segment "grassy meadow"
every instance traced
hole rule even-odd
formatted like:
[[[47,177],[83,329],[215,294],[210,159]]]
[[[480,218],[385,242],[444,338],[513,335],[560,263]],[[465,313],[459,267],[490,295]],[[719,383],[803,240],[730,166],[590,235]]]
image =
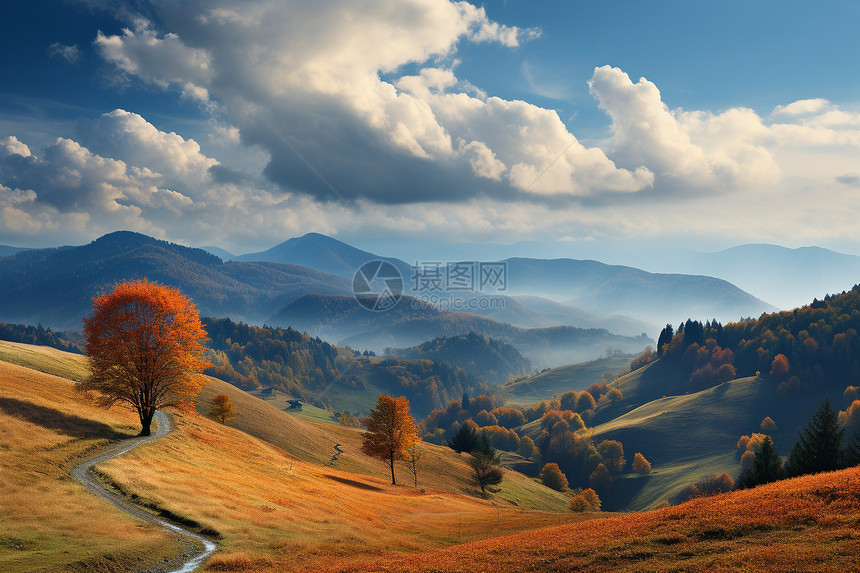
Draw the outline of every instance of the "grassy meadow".
[[[20,362],[57,372],[80,374],[85,372],[82,357],[46,348],[0,342],[0,453],[0,569],[5,573],[36,571],[127,571],[158,558],[171,556],[181,551],[171,536],[137,522],[109,504],[94,497],[67,474],[77,461],[111,441],[136,435],[139,430],[137,416],[130,411],[116,408],[108,411],[90,406],[76,392],[72,381],[4,361],[12,354]]]
[[[362,564],[328,569],[333,572],[449,573],[554,571],[625,572],[659,571],[667,573],[697,571],[717,573],[845,572],[860,570],[860,466],[851,469],[802,477],[709,498],[699,498],[675,507],[500,537],[444,549],[391,558],[374,559]]]
[[[237,406],[237,417],[230,428],[198,415],[173,414],[178,428],[166,438],[144,445],[96,468],[105,483],[135,496],[141,505],[166,510],[219,535],[219,551],[205,567],[209,570],[309,571],[324,565],[360,560],[388,552],[412,552],[596,517],[565,513],[567,497],[510,470],[496,493],[481,497],[470,479],[466,458],[442,447],[425,444],[417,489],[403,467],[397,467],[399,485],[391,486],[384,463],[360,454],[361,431],[302,419],[218,380],[212,378],[197,400],[202,411],[216,393],[229,393]],[[137,435],[139,422],[133,411],[117,408],[103,410],[87,403],[70,380],[0,361],[0,456],[4,468],[0,506],[0,570],[12,572],[42,570],[72,571],[81,570],[128,571],[150,560],[177,554],[180,549],[171,536],[127,517],[111,506],[94,498],[68,476],[68,470],[85,455],[110,441]],[[86,363],[82,357],[40,347],[0,343],[4,356],[43,370],[64,372],[77,378],[86,375]],[[345,450],[334,467],[327,465],[336,442]]]

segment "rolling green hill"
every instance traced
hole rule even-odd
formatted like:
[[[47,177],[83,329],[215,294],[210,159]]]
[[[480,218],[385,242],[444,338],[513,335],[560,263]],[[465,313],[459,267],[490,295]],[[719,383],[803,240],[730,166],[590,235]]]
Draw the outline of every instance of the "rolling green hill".
[[[582,391],[594,383],[600,383],[603,374],[610,371],[617,371],[627,366],[632,358],[632,354],[599,359],[587,362],[555,367],[533,376],[512,380],[500,386],[498,390],[506,399],[509,405],[524,405],[552,398],[554,395],[563,393],[567,391]]]

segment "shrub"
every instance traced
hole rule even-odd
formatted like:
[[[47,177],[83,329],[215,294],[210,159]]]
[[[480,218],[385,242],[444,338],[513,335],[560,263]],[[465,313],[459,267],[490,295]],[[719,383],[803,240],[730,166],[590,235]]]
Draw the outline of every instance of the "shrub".
[[[573,496],[569,503],[569,509],[574,512],[600,511],[601,507],[601,501],[594,489],[588,488]]]
[[[594,398],[590,393],[586,392],[581,392],[578,396],[576,402],[576,412],[583,413],[589,410],[593,410],[596,406],[596,402]]]
[[[600,400],[601,396],[608,392],[608,388],[607,384],[603,383],[592,383],[586,390],[594,399],[597,403]]]
[[[520,439],[520,445],[518,452],[524,459],[535,461],[539,460],[540,456],[540,452],[530,437],[526,436]]]
[[[488,438],[493,447],[503,450],[513,452],[519,449],[521,440],[516,432],[500,426],[494,425],[481,428],[480,432]]]
[[[498,425],[498,422],[495,416],[491,414],[486,410],[481,410],[474,416],[474,420],[479,427],[492,426]]]
[[[549,430],[551,435],[555,435],[561,431],[576,431],[585,428],[584,422],[579,414],[569,410],[550,410],[541,417],[541,429]],[[561,421],[565,422],[566,427],[562,426],[555,427]]]
[[[568,480],[564,474],[556,463],[546,463],[543,467],[539,475],[539,478],[544,485],[558,491],[565,491],[568,487]]]
[[[642,352],[631,361],[629,367],[630,371],[635,371],[653,362],[659,357],[651,346],[647,346]]]
[[[509,407],[497,407],[490,412],[496,419],[498,425],[508,428],[514,428],[525,424],[526,422],[523,412],[518,409]]]
[[[703,477],[693,484],[685,488],[671,500],[673,504],[681,503],[697,497],[703,497],[716,495],[731,491],[734,487],[734,480],[726,473],[709,477]]]
[[[618,473],[622,472],[626,463],[624,456],[623,447],[620,441],[612,440],[604,440],[597,445],[597,449],[605,465],[611,472]]]
[[[346,427],[351,427],[356,428],[360,426],[359,419],[354,414],[348,411],[344,410],[345,411],[338,412],[335,417],[338,423]]]
[[[576,401],[578,396],[578,392],[574,391],[568,391],[559,396],[560,405],[561,409],[574,411],[576,408]]]
[[[589,476],[589,486],[596,491],[605,493],[608,492],[612,485],[613,481],[610,472],[604,463],[600,463]]]
[[[637,473],[646,474],[651,472],[651,463],[639,452],[635,452],[634,459],[632,465],[632,470]]]

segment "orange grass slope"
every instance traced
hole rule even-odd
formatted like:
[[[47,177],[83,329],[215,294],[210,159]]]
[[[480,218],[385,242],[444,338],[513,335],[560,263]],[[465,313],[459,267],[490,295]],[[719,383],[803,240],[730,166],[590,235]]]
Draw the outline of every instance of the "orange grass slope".
[[[328,571],[357,572],[449,572],[474,573],[487,571],[524,572],[588,571],[593,572],[657,571],[760,572],[860,572],[860,467],[804,477],[710,498],[701,498],[676,507],[536,531],[470,543],[442,550],[373,561],[357,566],[332,568]]]
[[[34,571],[129,571],[178,553],[181,549],[168,534],[140,523],[93,496],[69,477],[68,471],[89,452],[105,445],[108,441],[134,436],[138,431],[136,415],[126,409],[106,411],[89,405],[76,392],[72,381],[0,361],[0,515],[0,571],[11,573]],[[0,343],[0,352],[7,357],[17,357],[20,361],[64,372],[76,372],[81,365],[81,357],[33,346]]]
[[[393,552],[415,552],[510,533],[584,519],[573,514],[533,512],[495,505],[490,501],[431,489],[423,493],[411,487],[390,485],[390,480],[357,474],[300,460],[276,446],[202,417],[175,415],[176,430],[167,437],[138,448],[97,468],[108,481],[137,496],[142,503],[164,509],[219,533],[219,551],[210,560],[207,569],[221,571],[275,571],[311,570],[364,560]]]
[[[320,424],[304,420],[278,409],[268,402],[247,393],[221,380],[211,378],[196,400],[198,412],[206,413],[213,398],[219,394],[228,394],[236,406],[236,419],[230,422],[231,426],[279,447],[300,460],[326,465],[335,452],[334,445],[339,443],[344,453],[338,456],[336,467],[340,470],[382,478],[389,476],[385,463],[361,453],[363,431],[330,424]],[[448,448],[421,442],[420,447],[423,453],[418,487],[435,489],[474,497],[480,493],[472,480],[472,470],[466,461],[469,456],[457,454]],[[507,470],[499,492],[491,497],[496,504],[547,511],[567,511],[568,496],[548,488],[517,472]],[[403,465],[398,463],[396,468],[397,484],[412,484],[411,477]]]

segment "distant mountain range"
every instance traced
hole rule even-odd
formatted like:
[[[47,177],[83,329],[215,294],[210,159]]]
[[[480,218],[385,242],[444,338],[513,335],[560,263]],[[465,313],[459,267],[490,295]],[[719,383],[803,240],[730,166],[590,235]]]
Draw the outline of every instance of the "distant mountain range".
[[[292,300],[308,293],[339,294],[351,293],[351,283],[343,278],[296,265],[269,263],[226,262],[207,252],[154,239],[145,235],[122,231],[106,235],[85,246],[27,250],[0,259],[0,321],[11,322],[38,323],[55,328],[80,328],[82,319],[91,311],[92,297],[121,280],[147,277],[152,280],[178,287],[193,298],[202,315],[227,316],[253,322],[263,321]]]
[[[305,295],[291,302],[268,321],[273,326],[289,326],[358,350],[371,349],[377,352],[389,347],[413,346],[434,338],[458,336],[473,333],[510,344],[540,367],[562,364],[596,358],[610,350],[637,352],[654,341],[646,336],[633,337],[616,335],[604,329],[586,329],[570,326],[559,326],[527,329],[470,313],[440,310],[433,306],[411,297],[404,297],[397,306],[386,312],[376,312],[366,309],[351,296],[323,295]]]
[[[730,321],[775,310],[773,306],[749,294],[727,281],[708,276],[652,273],[628,266],[608,265],[595,261],[567,259],[544,260],[540,259],[513,258],[507,260],[508,289],[515,293],[536,295],[560,300],[571,306],[587,309],[589,313],[597,315],[612,313],[630,316],[653,323],[678,322],[690,317],[698,317],[702,320],[716,318],[722,321]]]
[[[748,244],[713,253],[678,252],[671,260],[661,264],[658,270],[670,270],[687,273],[701,273],[722,278],[755,295],[766,299],[782,309],[790,309],[807,304],[814,298],[822,299],[826,294],[835,294],[850,290],[856,284],[860,283],[860,257],[841,253],[818,247],[789,248],[767,244]]]
[[[743,291],[727,281],[706,276],[651,273],[636,268],[574,259],[553,259],[510,258],[503,261],[507,266],[507,288],[500,292],[457,292],[457,297],[506,296],[505,304],[498,307],[476,305],[469,311],[506,322],[531,327],[570,324],[587,328],[613,326],[612,330],[630,334],[653,331],[668,322],[679,322],[690,317],[728,321],[772,311],[775,307]],[[396,267],[404,278],[404,288],[411,294],[427,300],[427,293],[413,279],[413,266],[399,259],[383,257],[354,247],[325,235],[312,233],[286,241],[266,251],[239,256],[244,262],[253,260],[297,264],[351,279],[362,264],[374,260],[386,260]],[[443,265],[439,271],[444,274],[449,267]],[[430,293],[444,298],[448,293]]]
[[[262,252],[245,254],[236,258],[241,261],[262,261],[293,264],[352,279],[358,268],[367,262],[375,260],[385,260],[394,265],[401,273],[405,281],[409,282],[411,275],[411,265],[398,259],[381,256],[361,250],[328,236],[316,233],[309,233],[303,236],[290,239]]]

